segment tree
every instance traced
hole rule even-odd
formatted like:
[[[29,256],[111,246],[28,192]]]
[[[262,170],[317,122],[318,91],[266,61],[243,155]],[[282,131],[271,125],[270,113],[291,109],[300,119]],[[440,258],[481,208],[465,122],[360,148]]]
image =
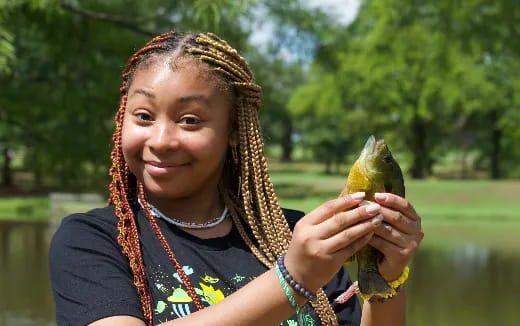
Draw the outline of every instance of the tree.
[[[216,25],[220,29],[227,28],[226,36],[242,48],[246,43],[247,33],[234,27],[231,21],[224,21],[208,11],[209,1],[197,1],[194,8],[189,1],[165,3],[161,1],[141,2],[113,1],[109,3],[102,1],[78,2],[25,0],[3,4],[0,30],[8,34],[13,53],[1,75],[2,95],[0,99],[1,127],[0,140],[3,153],[16,148],[24,153],[24,166],[35,175],[37,183],[44,180],[43,176],[54,179],[54,183],[73,189],[98,187],[106,182],[105,178],[109,155],[113,115],[118,104],[121,68],[131,52],[145,43],[150,35],[169,29],[172,23],[182,24],[184,29],[191,29],[197,24],[204,26]],[[228,14],[233,10],[241,11],[235,2],[227,1],[220,4],[219,12]],[[9,160],[4,160],[4,175],[10,174]],[[5,180],[13,179],[4,176]]]
[[[315,60],[310,83],[296,91],[291,102],[294,110],[303,107],[317,117],[327,110],[329,117],[349,115],[353,112],[361,112],[357,117],[358,124],[363,124],[366,130],[393,135],[393,139],[403,142],[396,147],[409,150],[411,160],[409,173],[416,178],[423,178],[432,172],[433,164],[447,151],[458,149],[451,138],[463,132],[473,139],[483,134],[491,121],[493,128],[489,142],[494,149],[489,152],[479,141],[471,141],[481,152],[490,156],[492,176],[497,177],[500,173],[497,164],[503,156],[503,115],[515,109],[513,97],[517,84],[512,62],[517,58],[517,40],[511,39],[519,33],[513,30],[512,17],[518,17],[520,9],[503,1],[490,4],[484,1],[474,1],[468,6],[461,6],[459,2],[443,1],[429,1],[417,3],[413,1],[375,0],[364,3],[355,22],[342,32],[337,33],[337,38],[322,46]],[[484,31],[481,36],[473,30],[481,31],[484,26],[493,25],[493,30],[500,32],[501,38]],[[479,133],[466,131],[484,118],[488,125],[479,125]],[[457,126],[457,121],[466,121]]]
[[[286,159],[291,155],[291,120],[284,103],[294,84],[292,79],[277,78],[280,71],[286,71],[293,76],[299,76],[299,67],[283,60],[276,54],[265,57],[257,52],[248,41],[253,27],[246,23],[254,18],[255,10],[263,2],[225,0],[169,1],[158,0],[131,2],[124,0],[106,1],[28,0],[0,1],[0,80],[2,96],[0,96],[0,150],[15,150],[23,154],[25,168],[34,174],[37,186],[46,184],[74,189],[98,189],[106,183],[113,115],[118,105],[121,70],[129,55],[144,44],[151,36],[172,29],[179,31],[197,31],[204,30],[216,32],[245,54],[257,71],[265,92],[265,132],[274,140],[282,143]],[[10,161],[4,158],[5,174],[11,174]],[[266,15],[277,15],[277,10],[269,9]],[[263,70],[261,64],[268,64],[270,68]],[[285,3],[297,3],[299,0],[291,0]],[[284,132],[278,131],[281,125]]]

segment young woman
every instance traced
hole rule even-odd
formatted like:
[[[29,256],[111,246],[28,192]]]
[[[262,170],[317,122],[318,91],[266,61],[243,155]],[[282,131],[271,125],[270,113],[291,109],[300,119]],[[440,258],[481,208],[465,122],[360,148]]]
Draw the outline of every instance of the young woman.
[[[329,201],[304,216],[298,211],[281,209],[268,174],[258,117],[262,92],[245,60],[224,41],[210,33],[184,34],[169,32],[155,38],[131,57],[123,73],[122,98],[115,120],[109,206],[65,218],[53,239],[50,253],[52,282],[59,325],[297,325],[405,325],[405,298],[404,290],[387,302],[364,302],[362,311],[356,298],[341,304],[333,302],[351,283],[341,264],[368,243],[385,254],[378,268],[387,282],[397,280],[416,251],[423,236],[419,217],[406,199],[390,194],[378,194],[376,203],[358,207],[365,194],[357,193]]]

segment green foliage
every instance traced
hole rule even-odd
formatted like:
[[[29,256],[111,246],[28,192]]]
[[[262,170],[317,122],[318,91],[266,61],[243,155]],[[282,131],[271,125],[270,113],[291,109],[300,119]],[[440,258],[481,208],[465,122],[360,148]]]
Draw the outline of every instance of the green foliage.
[[[190,21],[192,25],[184,24],[185,29],[190,29],[197,24],[208,26],[215,23],[213,14],[189,6],[189,2],[166,3],[162,1],[140,2],[117,1],[59,2],[49,1],[21,1],[2,3],[3,9],[0,24],[0,54],[0,83],[2,87],[2,96],[0,100],[0,148],[23,149],[25,169],[34,173],[38,187],[48,179],[54,179],[53,185],[74,189],[97,189],[106,183],[113,115],[118,106],[121,69],[129,56],[149,39],[150,33],[170,29],[172,21]],[[235,28],[229,28],[226,34],[240,46],[245,43],[245,33]],[[189,18],[197,13],[197,23]],[[227,13],[229,8],[218,7]]]
[[[12,35],[0,26],[0,73],[9,73],[9,62],[14,59],[14,52],[13,39]]]
[[[270,143],[280,143],[286,158],[291,158],[292,117],[284,107],[293,89],[303,81],[301,65],[287,62],[273,46],[268,54],[262,54],[247,42],[252,27],[246,23],[263,2],[248,0],[229,0],[217,2],[206,0],[165,1],[161,0],[139,1],[116,0],[112,1],[0,0],[0,83],[2,87],[0,101],[0,149],[14,149],[23,159],[22,169],[33,173],[36,187],[45,186],[73,189],[100,190],[107,182],[113,116],[118,106],[121,69],[129,56],[152,36],[173,28],[178,31],[207,31],[216,32],[245,55],[257,73],[258,82],[264,86],[264,106],[262,113],[266,138]],[[266,11],[266,15],[278,15],[276,3]],[[294,7],[285,13],[295,16],[305,12]],[[284,2],[296,4],[297,0]]]
[[[468,177],[487,170],[491,177],[520,177],[520,147],[520,69],[518,49],[520,9],[510,1],[422,1],[374,0],[364,2],[357,18],[351,26],[339,26],[322,11],[306,9],[301,0],[245,0],[115,1],[0,0],[0,149],[13,149],[23,154],[23,169],[32,172],[37,186],[47,184],[66,188],[98,189],[106,183],[113,115],[118,106],[121,69],[131,53],[142,46],[151,36],[172,29],[183,31],[212,31],[222,36],[243,53],[252,66],[264,95],[261,117],[266,143],[280,147],[283,160],[291,160],[294,139],[298,148],[312,152],[312,157],[325,163],[329,171],[353,160],[370,134],[386,139],[401,164],[414,177],[424,177],[433,173],[446,157],[455,158],[450,166],[461,166],[455,176]],[[259,15],[273,23],[276,35],[262,51],[251,45],[249,39]]]
[[[520,140],[515,131],[519,125],[516,97],[519,83],[517,29],[511,20],[520,17],[520,7],[510,5],[508,1],[488,2],[474,0],[471,4],[446,1],[413,1],[375,0],[364,2],[356,21],[321,48],[313,64],[308,83],[295,91],[289,103],[292,112],[311,120],[343,120],[344,129],[323,129],[332,136],[346,133],[349,139],[363,139],[372,133],[377,136],[388,135],[398,143],[390,143],[390,147],[408,151],[410,174],[420,179],[432,173],[434,164],[449,151],[459,150],[465,158],[465,153],[477,149],[481,153],[479,162],[484,162],[493,178],[516,175],[509,165],[519,159],[518,150],[511,148],[511,143]],[[307,125],[303,118],[297,127],[303,130]],[[485,25],[496,31],[492,35],[484,29]],[[306,131],[304,137],[316,137],[315,133]],[[464,167],[460,175],[467,175]]]
[[[214,29],[218,29],[218,27],[221,23],[224,15],[228,19],[236,18],[244,14],[247,6],[251,0],[227,0],[216,2],[212,0],[195,0],[193,3],[193,7],[195,14],[193,18],[196,23],[202,24],[204,28],[212,27]]]

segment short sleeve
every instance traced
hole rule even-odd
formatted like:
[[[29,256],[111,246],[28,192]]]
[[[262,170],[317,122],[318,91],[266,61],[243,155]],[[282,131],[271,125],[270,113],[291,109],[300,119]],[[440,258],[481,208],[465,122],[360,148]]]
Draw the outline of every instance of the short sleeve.
[[[51,282],[56,305],[56,320],[58,325],[84,325],[109,316],[124,315],[134,316],[143,320],[142,309],[127,258],[122,253],[117,241],[117,220],[111,207],[91,211],[85,214],[77,214],[66,217],[54,235],[51,244],[49,257]]]

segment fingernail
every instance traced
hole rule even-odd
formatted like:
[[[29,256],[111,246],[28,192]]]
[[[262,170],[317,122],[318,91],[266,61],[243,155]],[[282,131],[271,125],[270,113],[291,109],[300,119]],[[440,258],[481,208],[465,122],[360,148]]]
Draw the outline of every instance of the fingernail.
[[[383,193],[375,193],[375,199],[381,201],[381,202],[385,202],[387,198],[387,195]]]
[[[372,204],[371,204],[366,207],[366,212],[370,214],[371,214],[375,213],[379,211],[381,206],[378,204],[374,204],[376,203]]]
[[[364,198],[365,196],[365,192],[358,192],[350,194],[351,198],[355,200],[360,200]]]
[[[383,216],[380,214],[376,216],[370,221],[376,226],[378,226],[382,223],[383,219]]]

